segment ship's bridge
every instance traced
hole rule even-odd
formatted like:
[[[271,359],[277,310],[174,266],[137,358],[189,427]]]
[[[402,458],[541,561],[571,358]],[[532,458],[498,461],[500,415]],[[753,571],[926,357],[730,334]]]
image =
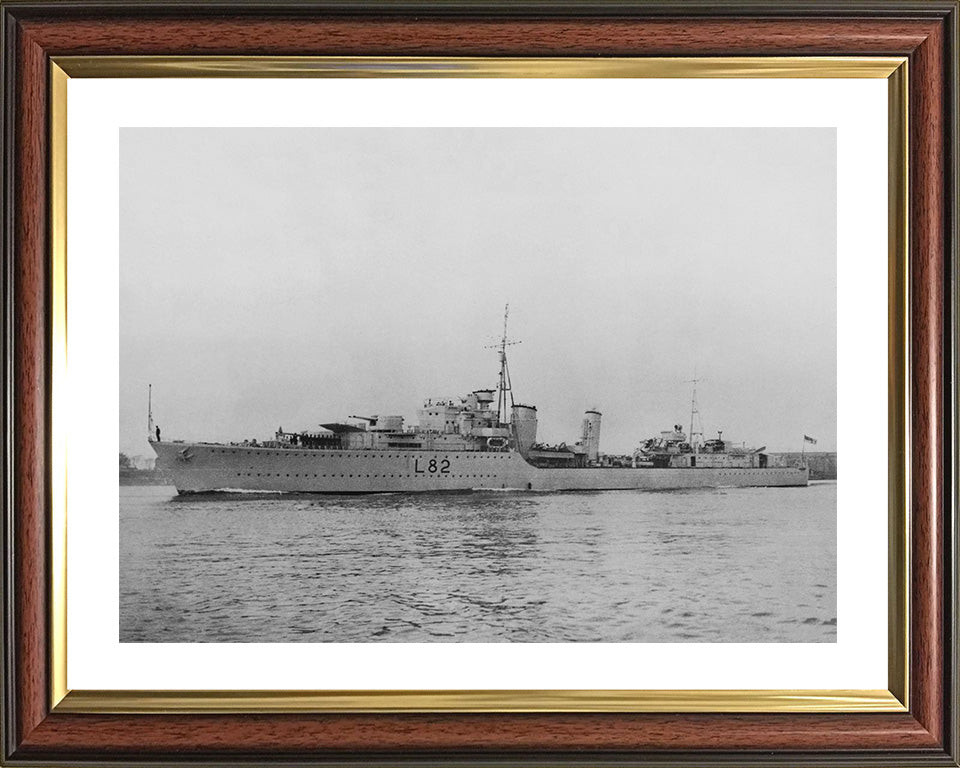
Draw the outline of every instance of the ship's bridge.
[[[427,400],[422,408],[418,410],[418,418],[419,426],[422,430],[443,433],[453,433],[458,432],[458,418],[463,409],[463,405],[456,405],[450,400]]]
[[[419,429],[424,431],[445,434],[459,434],[465,436],[473,435],[487,437],[496,434],[489,430],[503,430],[499,423],[499,413],[492,408],[493,396],[491,390],[477,390],[459,399],[430,399],[425,401],[423,407],[418,410]],[[503,432],[509,436],[509,429]]]

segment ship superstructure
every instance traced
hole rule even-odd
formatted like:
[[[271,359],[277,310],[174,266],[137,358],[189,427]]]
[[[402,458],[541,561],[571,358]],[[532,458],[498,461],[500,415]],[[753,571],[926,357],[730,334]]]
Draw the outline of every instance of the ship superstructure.
[[[506,331],[509,306],[504,315],[504,332],[497,346],[501,370],[496,389],[478,389],[458,398],[427,399],[417,413],[417,425],[408,427],[400,415],[351,416],[346,421],[325,423],[313,430],[285,431],[280,427],[271,440],[226,444],[159,440],[149,416],[150,443],[157,455],[157,465],[182,493],[237,490],[333,493],[453,491],[497,489],[548,490],[670,489],[733,486],[800,486],[808,484],[807,467],[772,466],[763,450],[730,446],[721,438],[706,440],[694,432],[692,416],[689,436],[678,426],[644,442],[630,455],[608,455],[600,452],[601,411],[586,410],[579,437],[574,443],[549,446],[537,442],[537,408],[514,402],[506,351],[511,344]]]

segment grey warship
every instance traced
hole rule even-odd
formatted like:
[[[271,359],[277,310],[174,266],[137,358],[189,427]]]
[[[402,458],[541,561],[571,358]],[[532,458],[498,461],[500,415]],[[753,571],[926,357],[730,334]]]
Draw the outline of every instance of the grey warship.
[[[689,435],[678,425],[642,442],[631,455],[613,455],[600,452],[601,412],[586,410],[577,442],[550,447],[537,442],[537,407],[515,402],[507,359],[507,308],[505,312],[503,336],[496,346],[500,364],[499,382],[494,389],[479,389],[459,398],[426,400],[418,412],[418,425],[407,427],[401,415],[350,417],[349,421],[325,423],[315,429],[290,432],[279,428],[272,439],[232,444],[159,440],[155,435],[151,412],[148,416],[148,440],[157,457],[157,467],[171,480],[180,494],[226,491],[318,493],[338,494],[351,493],[511,490],[540,491],[664,490],[761,486],[807,486],[810,474],[806,466],[774,466],[763,448],[736,447],[723,440],[722,433],[712,440],[695,431],[692,417]]]

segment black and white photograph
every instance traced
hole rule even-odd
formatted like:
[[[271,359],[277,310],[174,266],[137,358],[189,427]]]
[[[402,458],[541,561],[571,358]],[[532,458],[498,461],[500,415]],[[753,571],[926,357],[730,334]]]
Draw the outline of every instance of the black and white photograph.
[[[142,128],[120,129],[119,635],[120,643],[837,643],[837,131],[832,128]]]

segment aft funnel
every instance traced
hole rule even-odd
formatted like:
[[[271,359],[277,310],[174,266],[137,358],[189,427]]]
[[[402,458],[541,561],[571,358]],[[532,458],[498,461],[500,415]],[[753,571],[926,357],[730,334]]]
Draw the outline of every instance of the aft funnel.
[[[599,443],[601,420],[601,412],[594,410],[588,410],[585,414],[582,425],[582,444],[586,452],[587,460],[591,462],[598,462],[599,454]]]

